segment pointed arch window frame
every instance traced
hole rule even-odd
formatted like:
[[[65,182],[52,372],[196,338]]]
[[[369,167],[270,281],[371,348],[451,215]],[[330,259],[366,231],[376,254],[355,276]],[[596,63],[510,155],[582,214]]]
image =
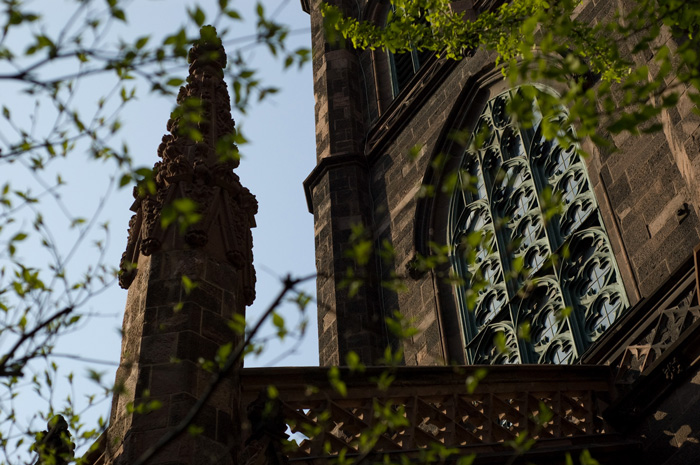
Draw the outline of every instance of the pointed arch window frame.
[[[457,283],[453,286],[466,356],[469,363],[563,363],[575,361],[628,306],[628,301],[586,169],[576,146],[563,148],[558,143],[544,140],[538,126],[542,119],[535,98],[533,102],[534,126],[528,130],[514,124],[506,111],[507,101],[521,90],[514,88],[498,94],[487,102],[460,163],[458,186],[451,197],[448,216],[447,240],[451,248],[451,266]],[[542,213],[543,192],[551,198],[559,192],[563,200],[563,211],[546,221]],[[510,278],[518,268],[517,260],[521,269],[530,269],[530,279]],[[485,142],[477,149],[474,142],[486,121],[491,130],[482,133]],[[583,285],[592,272],[595,276],[595,287]],[[522,324],[529,322],[530,341],[525,339]],[[563,255],[556,265],[550,266],[552,253]],[[536,84],[537,92],[555,93],[550,89]],[[506,353],[496,350],[498,345],[506,345]],[[477,210],[486,216],[474,221]],[[566,111],[562,107],[560,120],[565,121]],[[548,297],[538,302],[536,298],[541,293]]]

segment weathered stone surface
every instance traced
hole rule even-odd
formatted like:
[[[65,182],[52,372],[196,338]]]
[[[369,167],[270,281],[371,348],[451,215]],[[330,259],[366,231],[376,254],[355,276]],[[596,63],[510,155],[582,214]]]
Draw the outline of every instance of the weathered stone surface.
[[[252,262],[252,243],[250,228],[255,226],[253,214],[258,210],[255,198],[243,187],[232,170],[238,162],[220,160],[216,151],[217,142],[234,134],[234,125],[222,70],[227,58],[219,40],[206,36],[213,30],[204,28],[202,40],[190,51],[190,75],[178,98],[180,105],[190,96],[202,99],[204,106],[202,120],[196,127],[205,137],[196,144],[177,128],[185,121],[174,117],[167,125],[170,132],[159,149],[160,160],[154,168],[157,192],[153,195],[137,193],[127,249],[122,262],[121,285],[130,289],[124,319],[124,336],[120,366],[117,373],[117,385],[123,385],[123,391],[115,396],[106,441],[105,464],[130,465],[167,432],[178,426],[208,389],[213,375],[201,365],[214,360],[220,346],[227,343],[237,345],[242,338],[229,328],[230,319],[253,301],[255,277]],[[147,463],[157,465],[231,464],[240,450],[239,387],[236,372],[242,365],[241,359],[197,414],[193,423],[202,433],[194,437],[184,433],[160,451]],[[194,199],[202,219],[180,234],[176,224],[161,229],[161,214],[178,198]],[[135,269],[130,262],[139,262]]]
[[[194,46],[189,55],[190,75],[178,95],[179,104],[167,126],[170,134],[165,135],[157,153],[162,160],[154,164],[155,194],[134,190],[135,201],[132,209],[135,213],[130,222],[128,244],[120,265],[120,286],[128,288],[139,272],[134,266],[140,255],[151,255],[160,250],[184,251],[191,248],[203,250],[198,257],[181,260],[177,252],[164,257],[159,267],[154,268],[159,276],[203,275],[206,257],[223,257],[241,274],[246,304],[251,305],[254,298],[255,273],[252,264],[252,237],[250,229],[255,226],[254,216],[257,212],[257,200],[240,182],[233,169],[238,166],[237,149],[232,142],[235,130],[230,110],[230,102],[222,70],[226,63],[226,54],[212,27],[204,28],[202,40]],[[172,209],[175,201],[183,199],[195,202],[195,212],[202,216],[199,221],[186,227],[184,231],[178,231],[178,220],[163,229],[161,220],[164,210]],[[219,285],[233,274],[210,264],[209,274]],[[193,124],[186,114],[193,101],[201,102],[201,120]],[[230,153],[220,154],[218,144],[222,142],[229,147]],[[188,134],[196,130],[203,138],[196,141]]]

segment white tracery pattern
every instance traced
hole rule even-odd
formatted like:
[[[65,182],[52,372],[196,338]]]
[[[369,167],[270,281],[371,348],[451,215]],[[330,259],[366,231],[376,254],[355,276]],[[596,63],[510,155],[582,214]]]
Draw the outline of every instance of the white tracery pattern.
[[[541,114],[533,102],[534,126],[527,129],[519,128],[509,116],[507,110],[508,101],[518,90],[503,93],[489,101],[481,115],[474,136],[463,156],[458,187],[451,200],[449,238],[453,253],[452,260],[454,272],[462,280],[456,289],[467,357],[470,363],[568,363],[574,360],[611,325],[628,303],[583,162],[579,157],[574,146],[564,147],[543,137],[540,130]],[[548,219],[543,213],[558,197],[561,211]],[[556,121],[565,121],[564,111]]]

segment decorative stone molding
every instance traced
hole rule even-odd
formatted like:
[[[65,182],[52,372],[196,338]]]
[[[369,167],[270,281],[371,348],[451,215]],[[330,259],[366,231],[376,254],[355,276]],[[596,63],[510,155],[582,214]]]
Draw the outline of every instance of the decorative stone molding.
[[[684,368],[675,356],[663,367],[663,371],[666,379],[671,381],[678,376],[679,376],[684,372]]]
[[[226,65],[226,54],[214,30],[202,28],[203,37],[189,52],[189,75],[186,86],[181,87],[177,99],[178,105],[167,125],[169,133],[164,136],[158,150],[159,161],[153,167],[154,192],[149,192],[143,188],[134,188],[135,201],[130,210],[135,212],[129,223],[129,233],[126,250],[122,256],[119,280],[121,288],[128,288],[136,276],[138,259],[141,254],[148,256],[160,250],[202,249],[213,257],[230,263],[243,274],[245,300],[247,305],[253,304],[254,296],[255,273],[252,263],[252,239],[251,228],[256,226],[254,217],[258,208],[256,199],[240,182],[239,178],[232,170],[238,166],[237,149],[233,141],[235,126],[230,110],[230,99],[223,77],[223,69]],[[189,199],[195,202],[200,220],[179,230],[175,221],[163,228],[163,215],[180,199]]]
[[[366,160],[363,156],[355,154],[341,154],[322,159],[307,177],[303,183],[308,209],[310,213],[314,213],[313,198],[313,190],[326,173],[334,169],[344,167],[350,165],[356,165],[368,171],[368,166]]]
[[[597,446],[619,439],[600,415],[612,390],[611,368],[603,366],[514,365],[489,367],[489,373],[470,394],[465,388],[465,381],[473,372],[474,366],[450,367],[401,367],[392,372],[394,380],[390,387],[381,390],[370,380],[382,374],[384,367],[370,367],[360,376],[345,368],[339,369],[348,391],[340,396],[329,384],[327,370],[319,367],[249,368],[242,371],[242,404],[247,405],[251,424],[246,450],[251,450],[240,463],[261,463],[248,458],[262,455],[272,439],[281,440],[280,415],[292,433],[301,433],[303,438],[298,445],[284,450],[290,463],[313,464],[334,462],[340,455],[350,458],[396,454],[406,454],[437,445],[459,448],[459,454],[468,455],[472,452],[483,454],[493,453],[525,431],[542,446],[551,440],[569,444],[581,437]],[[359,437],[366,431],[372,431],[376,408],[389,408],[406,422],[395,421],[397,426],[379,434],[370,452],[358,448]],[[279,392],[274,402],[265,407],[269,414],[267,423],[256,421],[251,413],[265,406],[265,399],[259,393],[273,383]],[[545,423],[537,423],[544,404],[551,415]],[[615,445],[631,450],[632,441],[623,441]],[[272,454],[271,464],[284,464]],[[305,431],[317,431],[313,437],[306,437]]]
[[[365,151],[372,165],[381,154],[383,150],[400,132],[408,123],[413,115],[425,102],[432,93],[447,77],[456,66],[457,62],[453,60],[441,60],[432,56],[427,62],[414,76],[406,86],[406,91],[402,93],[400,97],[394,100],[389,108],[371,128],[367,135]]]

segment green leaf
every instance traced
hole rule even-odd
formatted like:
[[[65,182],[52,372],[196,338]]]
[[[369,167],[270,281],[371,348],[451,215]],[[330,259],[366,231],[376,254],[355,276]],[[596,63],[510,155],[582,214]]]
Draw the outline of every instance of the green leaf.
[[[141,49],[147,44],[150,39],[150,36],[144,36],[137,39],[137,41],[135,43],[135,47],[140,50]]]
[[[277,329],[277,335],[282,341],[288,332],[285,326],[285,322],[283,318],[277,312],[273,312],[272,316],[272,320],[273,324]]]
[[[600,463],[595,459],[591,456],[590,452],[586,449],[587,450],[583,450],[580,456],[580,464],[583,465],[600,465]]]
[[[123,187],[127,185],[132,182],[132,177],[129,173],[122,175],[119,182],[119,187]]]
[[[554,415],[551,409],[541,401],[539,403],[539,412],[536,419],[537,423],[541,426],[544,426],[551,421]]]
[[[113,8],[111,11],[112,16],[117,19],[123,22],[126,22],[126,16],[124,10],[117,8]]]
[[[195,9],[188,11],[188,13],[191,19],[200,27],[203,25],[206,20],[206,18],[205,14],[198,5]]]
[[[474,373],[467,377],[465,384],[466,384],[467,392],[472,395],[477,388],[480,381],[485,378],[488,372],[486,368],[477,368]]]
[[[285,323],[284,320],[278,313],[274,312],[272,316],[273,321],[273,325],[278,328],[283,328]]]
[[[346,357],[346,361],[347,365],[352,372],[365,372],[365,365],[361,363],[359,355],[355,351],[350,351]]]
[[[218,348],[216,356],[216,361],[218,362],[220,367],[224,365],[233,351],[233,345],[230,341],[229,343],[223,345]]]
[[[471,455],[467,455],[459,457],[456,462],[456,465],[472,465],[474,461],[476,458],[476,454],[469,454]]]
[[[502,354],[507,354],[510,352],[507,344],[507,340],[504,331],[500,331],[495,334],[494,339],[494,343],[498,351]]]
[[[189,424],[187,431],[189,435],[194,437],[197,436],[201,435],[204,431],[203,427],[192,424],[190,426]]]
[[[182,79],[178,78],[170,78],[166,83],[166,85],[176,87],[180,86],[186,82]]]
[[[531,335],[531,324],[529,321],[525,321],[518,326],[518,338],[523,340],[526,341],[530,341]]]
[[[340,371],[337,366],[333,366],[328,370],[328,375],[329,381],[334,390],[340,394],[341,396],[346,397],[347,395],[347,387],[340,377]]]
[[[245,317],[241,314],[238,313],[233,315],[232,319],[228,322],[228,326],[239,335],[244,334],[246,325]]]
[[[188,276],[182,274],[181,279],[182,285],[186,295],[189,295],[198,285],[199,284],[191,280]]]
[[[13,236],[11,240],[13,242],[23,241],[24,240],[28,237],[26,233],[20,232]]]
[[[279,397],[279,393],[278,389],[274,386],[272,385],[268,385],[267,388],[267,395],[269,399],[275,399]]]

